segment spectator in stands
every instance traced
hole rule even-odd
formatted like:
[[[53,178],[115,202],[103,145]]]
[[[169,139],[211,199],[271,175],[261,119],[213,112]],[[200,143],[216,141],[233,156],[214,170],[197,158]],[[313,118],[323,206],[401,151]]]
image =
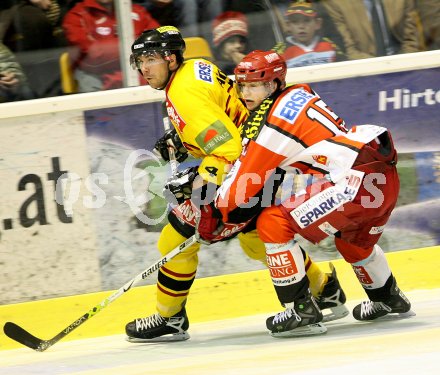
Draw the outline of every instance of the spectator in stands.
[[[48,49],[67,45],[61,27],[61,20],[62,16],[57,0],[20,0],[14,5],[0,12],[0,17],[2,25],[0,29],[0,39],[14,52]]]
[[[182,23],[180,26],[180,30],[184,38],[185,37],[202,36],[207,40],[211,40],[211,21],[222,12],[222,2],[219,0],[214,1],[210,0],[174,0],[182,10]]]
[[[63,21],[63,26],[67,39],[70,44],[79,48],[79,56],[75,60],[75,76],[78,82],[80,92],[88,92],[118,88],[122,87],[122,75],[119,57],[119,50],[117,30],[117,24],[113,0],[85,0],[76,4],[66,15]],[[143,30],[159,27],[158,22],[140,5],[132,4],[132,16],[135,36],[141,34]]]
[[[292,3],[285,13],[286,27],[288,31],[288,36],[286,37],[287,47],[282,54],[286,62],[288,68],[302,66],[328,63],[343,60],[344,56],[335,44],[329,39],[320,35],[322,24],[322,19],[312,4],[304,2]]]
[[[0,103],[18,100],[31,99],[33,96],[27,84],[25,75],[21,67],[17,61],[12,51],[0,41]]]
[[[253,50],[257,49],[262,50],[269,50],[277,43],[283,42],[283,35],[272,5],[269,0],[223,0],[223,7],[225,11],[233,11],[240,12],[245,14],[248,22],[248,49]]]
[[[178,27],[184,37],[192,37],[199,36],[211,41],[212,36],[210,28],[212,20],[223,11],[222,0],[211,0],[133,0],[145,7],[158,22],[162,25],[172,25]]]
[[[413,0],[326,0],[323,4],[334,21],[336,26],[341,34],[344,42],[346,55],[350,59],[357,59],[421,51],[419,32],[417,26],[417,16]]]
[[[78,2],[83,1],[81,0],[59,0],[61,7],[67,11],[74,7]],[[135,0],[134,2],[136,2]]]
[[[285,35],[291,34],[287,28],[287,24],[284,16],[288,8],[294,3],[301,3],[306,2],[312,4],[321,20],[320,34],[328,38],[337,46],[338,50],[344,52],[344,46],[341,35],[334,24],[333,20],[329,15],[326,9],[322,4],[325,0],[321,2],[321,0],[270,0],[274,5],[279,22],[283,31]]]
[[[249,52],[247,48],[248,42],[248,25],[246,17],[242,12],[225,11],[213,20],[212,27],[214,51],[216,65],[224,72],[229,75],[233,73],[235,68],[245,55]]]
[[[145,7],[146,9],[157,22],[161,25],[171,25],[177,27],[182,27],[184,20],[184,13],[182,7],[181,1],[175,0],[133,0],[133,3],[137,3]]]
[[[418,11],[420,16],[424,37],[425,47],[429,50],[433,50],[440,49],[440,0],[416,0],[416,8]]]
[[[36,97],[49,97],[61,94],[59,67],[59,58],[61,51],[67,44],[61,25],[63,13],[59,5],[65,0],[17,0],[6,9],[2,10],[0,14],[0,38],[9,49],[13,51],[17,60],[27,77],[29,86]]]

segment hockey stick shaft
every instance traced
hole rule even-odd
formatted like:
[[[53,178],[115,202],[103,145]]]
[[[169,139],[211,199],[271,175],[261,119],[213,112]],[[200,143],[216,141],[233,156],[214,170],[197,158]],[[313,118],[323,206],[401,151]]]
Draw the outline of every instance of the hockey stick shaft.
[[[175,156],[175,151],[174,146],[171,140],[168,140],[167,145],[168,143],[168,152],[172,175],[175,175],[177,171],[178,167],[178,163]],[[162,114],[163,124],[165,132],[166,132],[171,129],[171,126],[167,111],[165,102],[163,102],[162,107]]]
[[[140,273],[111,295],[106,298],[68,326],[51,339],[47,340],[40,339],[34,336],[24,329],[13,322],[7,322],[4,326],[4,332],[8,337],[30,348],[40,352],[44,351],[65,337],[73,331],[105,308],[112,302],[128,291],[134,286],[155,272],[161,267],[193,244],[197,242],[196,236],[193,235],[160,259]]]

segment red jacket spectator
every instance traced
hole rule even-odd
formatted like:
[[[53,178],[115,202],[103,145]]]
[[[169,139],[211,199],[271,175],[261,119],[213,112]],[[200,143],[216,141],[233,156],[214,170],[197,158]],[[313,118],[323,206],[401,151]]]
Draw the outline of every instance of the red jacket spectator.
[[[329,63],[330,62],[339,61],[341,58],[341,53],[335,44],[327,38],[323,38],[316,36],[310,44],[306,46],[300,43],[297,43],[287,37],[286,40],[291,41],[292,45],[288,46],[282,55],[286,62],[288,68],[295,67]]]
[[[122,86],[122,80],[121,69],[119,59],[119,52],[116,16],[112,2],[97,0],[84,0],[73,7],[65,16],[63,22],[63,27],[65,31],[66,37],[70,44],[79,47],[80,55],[76,63],[78,68],[88,74],[97,76],[101,79],[104,89],[117,88]],[[135,36],[139,35],[145,29],[155,28],[160,26],[156,20],[140,5],[132,4],[132,16]]]

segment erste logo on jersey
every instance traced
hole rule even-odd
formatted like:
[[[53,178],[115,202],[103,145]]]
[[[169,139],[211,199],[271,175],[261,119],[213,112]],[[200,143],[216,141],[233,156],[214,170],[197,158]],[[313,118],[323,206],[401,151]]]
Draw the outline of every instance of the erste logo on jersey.
[[[292,92],[284,97],[281,102],[276,108],[273,115],[290,123],[293,124],[296,119],[301,111],[311,99],[315,98],[314,95],[302,89],[298,89],[296,90],[292,90]]]
[[[208,83],[213,83],[212,66],[211,64],[206,63],[202,61],[196,61],[194,64],[195,72],[195,76],[197,80],[201,80]]]

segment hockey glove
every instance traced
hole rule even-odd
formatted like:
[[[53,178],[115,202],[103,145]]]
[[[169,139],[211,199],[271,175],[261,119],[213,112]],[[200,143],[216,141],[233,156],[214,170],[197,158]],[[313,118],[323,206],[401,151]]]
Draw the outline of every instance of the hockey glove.
[[[188,152],[182,143],[178,134],[176,130],[172,129],[165,132],[165,133],[156,143],[154,149],[159,152],[162,158],[166,161],[170,161],[169,153],[168,151],[169,147],[173,147],[175,151],[175,155],[176,159],[179,163],[184,161],[188,156]]]
[[[169,203],[174,204],[181,204],[187,199],[191,199],[193,181],[197,177],[198,173],[198,167],[190,167],[178,172],[167,181],[164,187],[163,193],[165,198]]]
[[[211,243],[213,239],[215,239],[223,228],[223,225],[221,219],[221,215],[219,211],[211,204],[201,206],[197,216],[196,223],[196,234],[199,238],[199,241],[205,243]]]

